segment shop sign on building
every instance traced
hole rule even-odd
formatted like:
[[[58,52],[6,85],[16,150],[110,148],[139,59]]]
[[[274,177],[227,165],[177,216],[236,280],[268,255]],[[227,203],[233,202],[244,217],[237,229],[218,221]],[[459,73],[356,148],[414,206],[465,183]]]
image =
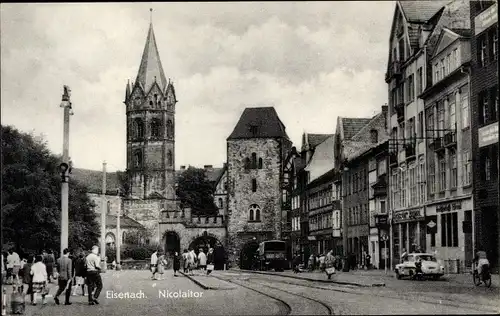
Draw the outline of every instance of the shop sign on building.
[[[475,35],[476,35],[482,32],[489,27],[498,21],[498,12],[497,7],[498,7],[497,3],[493,4],[489,8],[482,12],[477,16],[475,18]]]
[[[395,212],[393,216],[393,222],[395,223],[399,223],[412,221],[416,221],[424,219],[423,210],[421,209],[416,209],[412,210],[406,210]]]
[[[456,201],[454,202],[443,204],[436,206],[436,212],[447,212],[457,210],[461,210],[461,203],[460,201]]]
[[[478,133],[479,147],[484,147],[493,144],[498,143],[498,130],[499,126],[497,121],[496,123],[491,124],[483,127],[478,130]]]

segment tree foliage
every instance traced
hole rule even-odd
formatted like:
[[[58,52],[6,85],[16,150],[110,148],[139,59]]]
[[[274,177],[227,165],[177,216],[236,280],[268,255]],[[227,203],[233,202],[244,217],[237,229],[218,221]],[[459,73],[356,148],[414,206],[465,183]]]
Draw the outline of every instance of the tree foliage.
[[[193,215],[205,215],[212,216],[217,215],[218,210],[214,202],[213,197],[214,189],[212,184],[207,180],[204,169],[201,169],[190,167],[180,175],[178,182],[177,195],[181,202],[181,207],[191,207]]]
[[[10,126],[2,126],[2,158],[3,162],[2,175],[2,226],[4,243],[11,243],[19,249],[31,251],[39,251],[44,248],[59,250],[60,244],[60,228],[61,180],[59,170],[60,158],[50,152],[45,141],[30,134],[22,133]],[[92,204],[86,193],[87,189],[70,178],[69,191],[69,247],[88,249],[98,241],[99,230]]]

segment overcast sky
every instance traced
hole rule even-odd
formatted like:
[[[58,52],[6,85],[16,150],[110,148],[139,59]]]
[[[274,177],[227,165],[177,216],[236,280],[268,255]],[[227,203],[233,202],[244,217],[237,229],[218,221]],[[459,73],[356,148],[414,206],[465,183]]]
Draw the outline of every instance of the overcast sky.
[[[62,153],[63,110],[59,106],[64,85],[70,85],[75,115],[71,117],[70,138],[70,155],[76,167],[100,170],[104,159],[108,162],[108,170],[125,169],[126,157],[126,123],[124,97],[127,80],[135,81],[148,30],[150,15],[149,8],[153,7],[153,25],[160,55],[166,76],[174,81],[178,100],[176,118],[176,167],[183,165],[202,166],[206,164],[221,166],[226,158],[226,139],[232,131],[244,108],[250,106],[274,106],[295,146],[301,146],[301,133],[334,133],[337,116],[372,117],[387,100],[387,89],[384,79],[388,50],[388,40],[395,2],[371,2],[188,3],[62,4],[1,4],[1,122],[25,131],[44,135],[52,152]]]

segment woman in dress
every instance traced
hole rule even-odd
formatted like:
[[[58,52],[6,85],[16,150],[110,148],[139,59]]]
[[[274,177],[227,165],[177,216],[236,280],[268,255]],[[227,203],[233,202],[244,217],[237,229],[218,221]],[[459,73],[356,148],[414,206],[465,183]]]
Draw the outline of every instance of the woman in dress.
[[[157,272],[159,276],[159,279],[157,280],[162,280],[164,279],[164,275],[167,263],[166,259],[165,261],[165,256],[164,254],[160,254],[160,255],[158,258],[157,268]]]
[[[72,295],[76,296],[77,294],[77,288],[81,286],[82,292],[82,296],[85,296],[85,281],[86,267],[85,258],[83,253],[80,253],[73,263],[73,264],[75,271],[75,279],[76,283],[73,289],[73,293]]]
[[[177,251],[176,251],[174,255],[173,269],[174,271],[174,277],[177,277],[177,271],[181,270],[180,269],[181,263],[181,257]]]
[[[47,282],[48,278],[46,266],[42,261],[43,259],[41,255],[37,255],[34,263],[31,267],[30,273],[32,276],[33,291],[33,295],[31,303],[36,306],[37,294],[41,292],[42,298],[42,304],[46,304],[45,297],[47,293]]]

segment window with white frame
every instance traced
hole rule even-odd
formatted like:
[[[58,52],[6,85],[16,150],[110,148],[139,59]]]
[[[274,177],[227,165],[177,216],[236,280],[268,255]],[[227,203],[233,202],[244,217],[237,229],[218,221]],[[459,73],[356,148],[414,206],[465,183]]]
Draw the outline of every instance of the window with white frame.
[[[439,175],[439,191],[445,191],[446,189],[446,161],[444,155],[438,157]]]
[[[462,176],[463,180],[463,186],[467,186],[471,184],[472,182],[472,170],[471,159],[471,155],[470,151],[466,151],[462,153],[463,157],[463,161],[462,164],[463,168],[463,172]]]
[[[449,129],[454,130],[456,129],[456,109],[455,94],[453,93],[449,98]]]
[[[406,201],[407,188],[408,178],[408,173],[405,167],[403,166],[402,165],[401,177],[402,181],[401,186],[401,194],[400,198],[401,202],[401,207],[405,207],[407,206]]]
[[[440,80],[439,75],[439,65],[437,62],[434,66],[434,84],[438,82]]]
[[[409,206],[413,206],[417,204],[418,198],[416,175],[416,165],[412,163],[409,167],[409,171],[410,175],[409,174],[410,197]]]
[[[420,159],[419,168],[419,180],[418,178],[419,184],[419,202],[420,204],[424,204],[425,200],[425,194],[426,194],[425,190],[426,186],[425,185],[426,181],[425,170],[425,162],[424,158],[422,158]]]
[[[453,51],[453,61],[454,67],[452,68],[457,68],[460,64],[460,60],[459,49],[457,48],[456,47]]]
[[[466,128],[470,126],[470,119],[469,98],[468,89],[468,87],[461,88],[460,98],[461,102],[461,108],[462,114],[461,112],[462,120],[462,128]]]
[[[484,34],[479,40],[479,56],[480,66],[484,66],[486,64],[487,48],[486,36]]]
[[[498,31],[499,30],[495,29],[491,31],[492,49],[491,51],[492,55],[492,60],[497,60],[498,58]]]
[[[456,152],[451,152],[450,155],[450,185],[452,189],[457,188],[458,182],[457,163],[457,157]]]
[[[437,134],[441,137],[443,136],[443,131],[445,127],[445,116],[444,101],[442,100],[437,103],[437,110],[438,120],[438,124],[437,128],[438,130]]]
[[[436,191],[436,181],[435,166],[434,164],[430,164],[428,167],[429,179],[429,190],[430,194],[434,194]]]
[[[377,166],[378,171],[377,172],[377,176],[380,176],[386,174],[386,169],[387,164],[386,159],[382,159],[377,162],[378,165]]]
[[[420,95],[423,91],[423,68],[421,67],[420,66],[417,70],[417,77],[416,81],[417,85],[417,95]]]
[[[398,190],[398,185],[397,168],[393,168],[391,174],[391,189],[392,187],[391,194],[391,198],[392,208],[394,209],[398,208],[398,198],[397,194]]]
[[[445,58],[441,59],[440,64],[441,69],[440,74],[440,79],[443,79],[446,75],[445,63],[445,59],[443,59]]]

